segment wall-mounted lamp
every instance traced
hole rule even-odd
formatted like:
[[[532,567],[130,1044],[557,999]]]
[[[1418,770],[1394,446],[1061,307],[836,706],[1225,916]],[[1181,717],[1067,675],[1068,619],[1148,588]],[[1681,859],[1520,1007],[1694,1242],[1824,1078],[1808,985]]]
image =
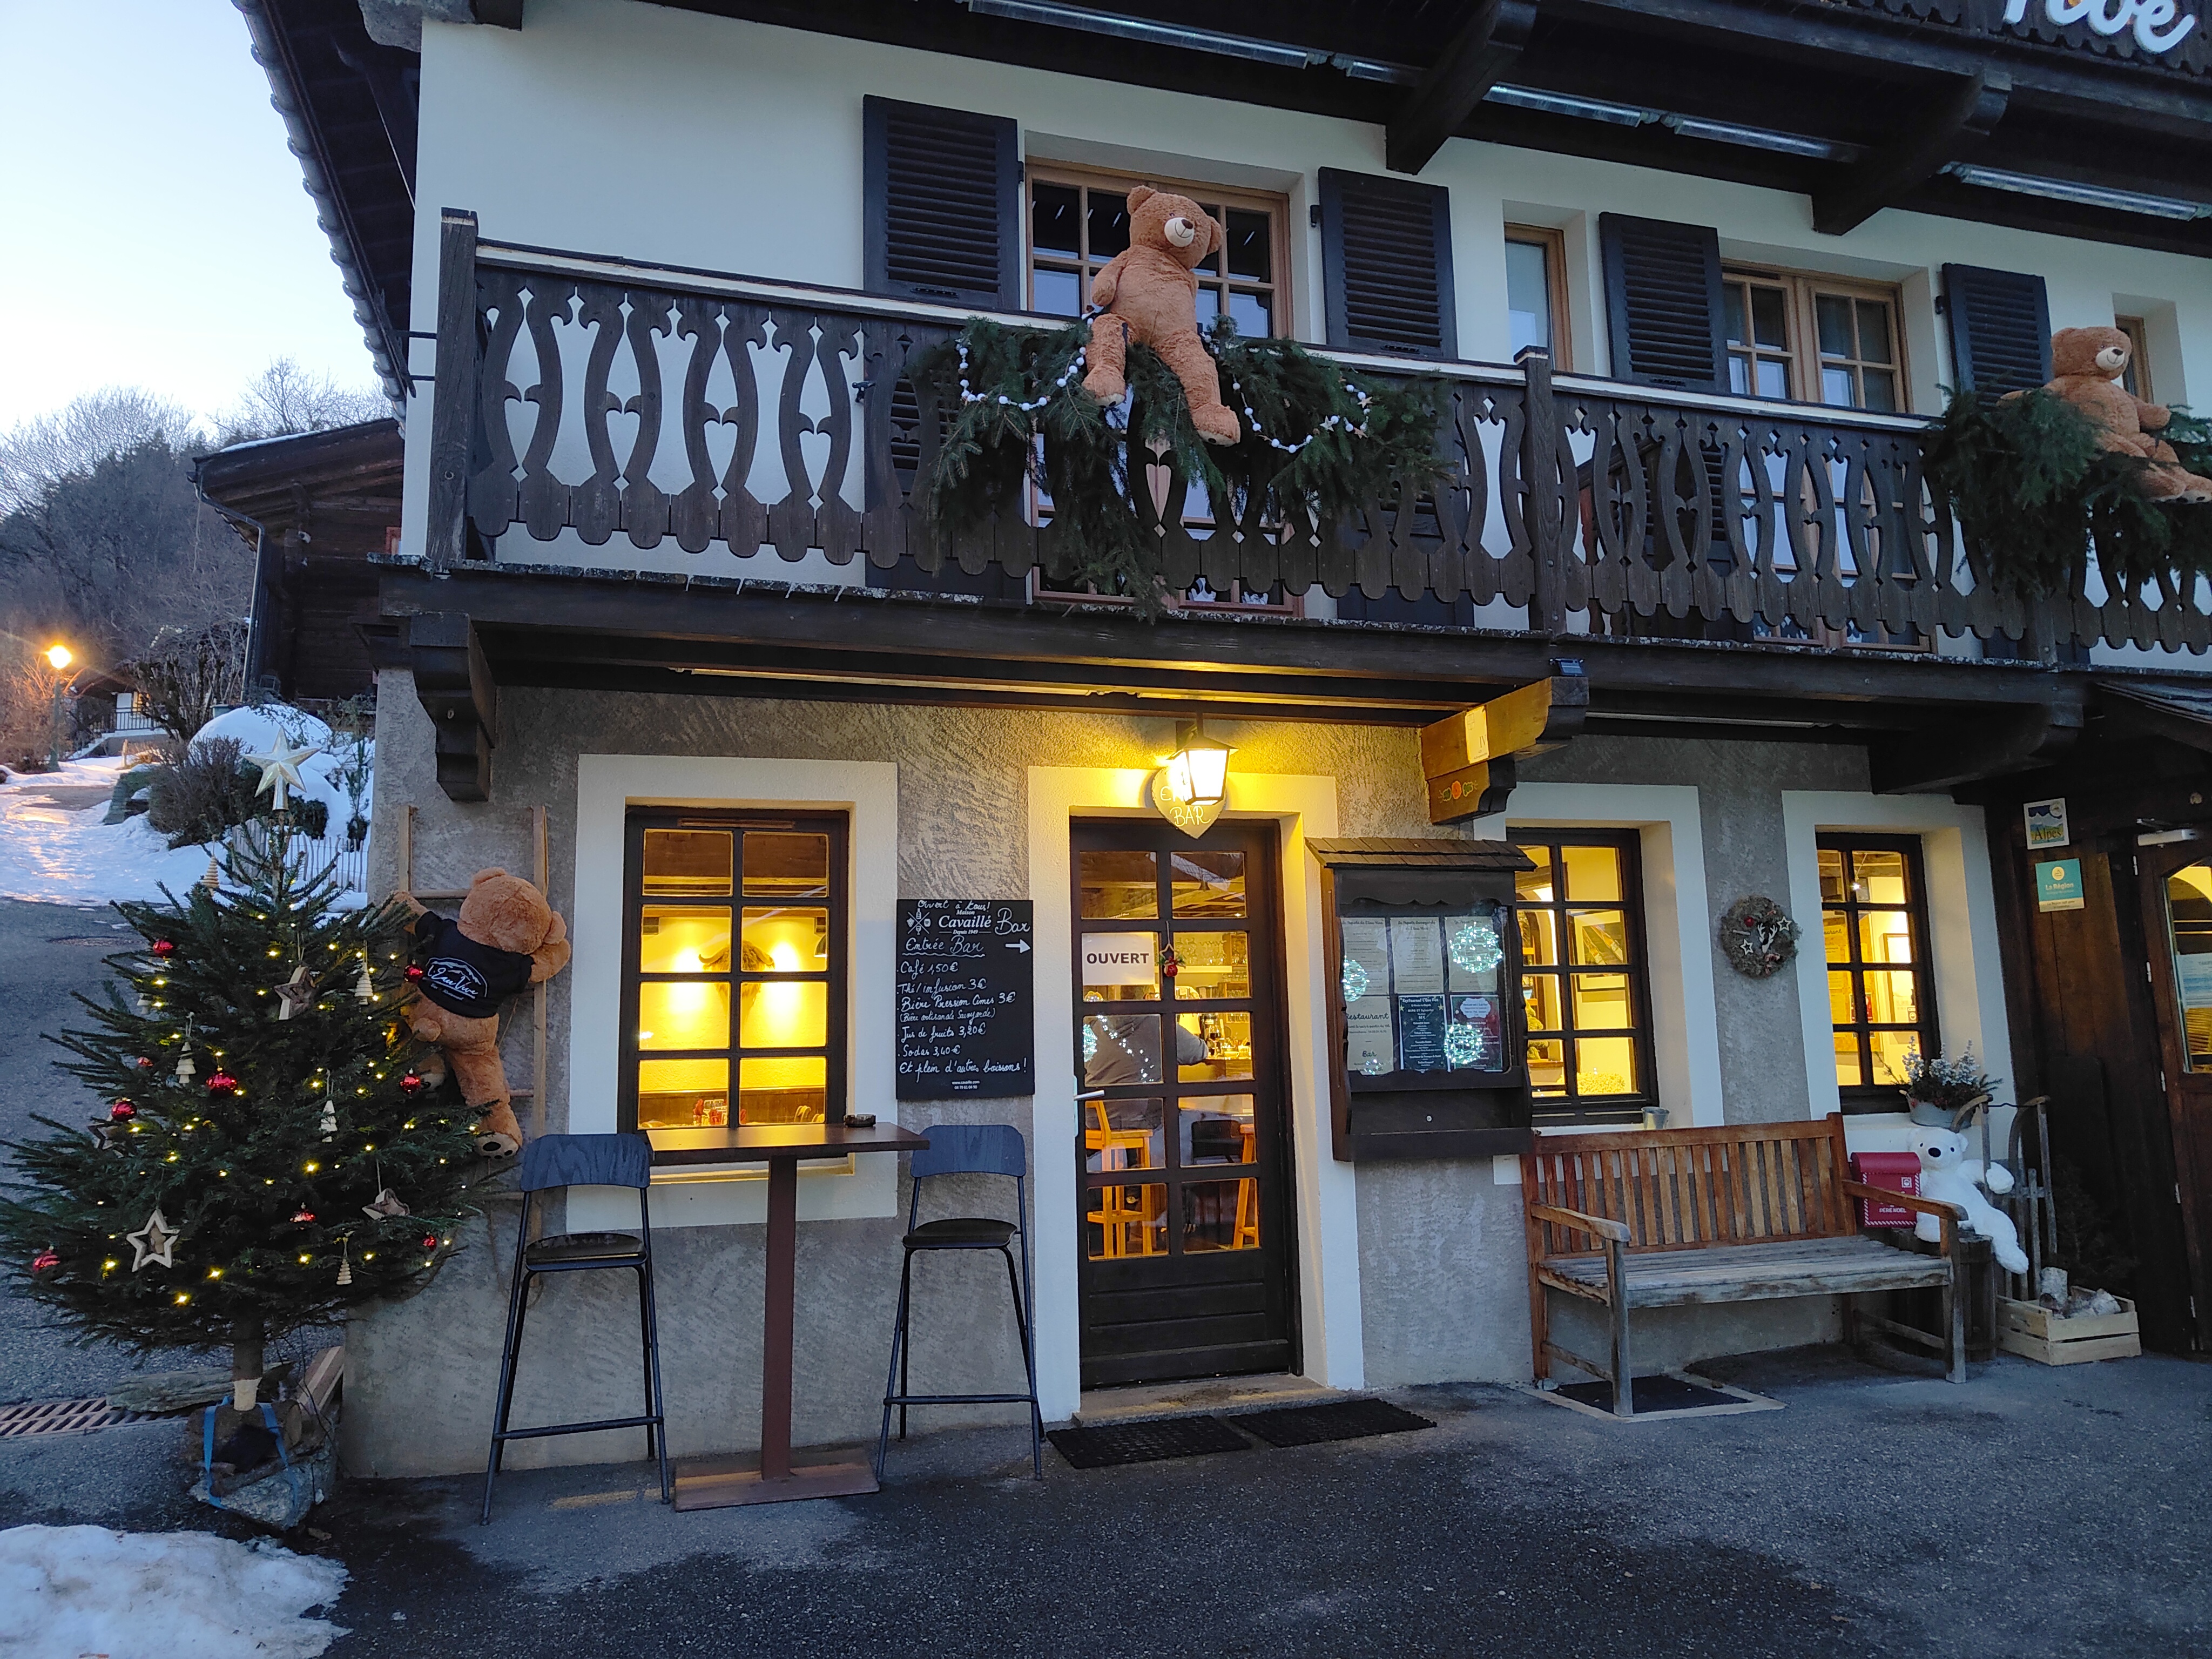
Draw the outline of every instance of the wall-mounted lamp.
[[[1202,722],[1190,721],[1179,726],[1177,748],[1154,775],[1152,791],[1154,806],[1174,825],[1194,837],[1203,835],[1219,815],[1225,799],[1228,763],[1233,747],[1203,734]]]

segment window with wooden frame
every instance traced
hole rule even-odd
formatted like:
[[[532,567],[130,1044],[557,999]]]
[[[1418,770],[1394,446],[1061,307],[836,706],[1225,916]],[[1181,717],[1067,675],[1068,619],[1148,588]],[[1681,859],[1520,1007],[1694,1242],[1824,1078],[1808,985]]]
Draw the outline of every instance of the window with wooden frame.
[[[2115,316],[2114,324],[2128,338],[2130,347],[2130,357],[2121,381],[2125,391],[2146,402],[2154,403],[2156,399],[2152,386],[2146,320],[2140,316]]]
[[[1565,372],[1571,368],[1564,233],[1555,228],[1510,224],[1505,227],[1506,284],[1510,355],[1516,358],[1522,350],[1533,347],[1547,350],[1555,370]]]
[[[1139,183],[1193,198],[1226,230],[1226,244],[1198,269],[1197,320],[1204,329],[1225,312],[1243,337],[1267,337],[1289,331],[1287,201],[1280,196],[1142,175],[1031,162],[1026,168],[1030,235],[1028,271],[1030,309],[1079,317],[1090,304],[1091,285],[1098,271],[1128,246],[1127,193]],[[1180,597],[1176,608],[1300,614],[1298,601],[1281,594],[1248,593],[1239,584],[1219,592],[1202,581]],[[1203,533],[1212,523],[1201,484],[1188,485],[1182,516],[1193,531]],[[1121,597],[1053,589],[1034,571],[1030,595],[1033,599],[1096,602]],[[1050,501],[1040,497],[1036,507],[1041,520],[1050,518]]]
[[[1737,395],[1812,402],[1881,412],[1904,412],[1910,404],[1895,289],[1811,274],[1730,270],[1723,273],[1723,303],[1729,390]]]
[[[1917,836],[1832,834],[1817,837],[1823,928],[1837,1074],[1842,1104],[1846,1111],[1893,1111],[1903,1108],[1902,1085],[1914,1054],[1941,1054],[1931,968],[1922,848]]]
[[[672,1130],[744,1124],[813,1123],[842,1118],[846,1109],[848,821],[840,814],[714,813],[694,809],[636,809],[628,819],[619,1121],[623,1129]]]
[[[1516,878],[1521,945],[1521,981],[1530,1091],[1538,1121],[1632,1121],[1655,1103],[1638,835],[1634,831],[1564,831],[1509,830],[1509,837],[1534,866]]]

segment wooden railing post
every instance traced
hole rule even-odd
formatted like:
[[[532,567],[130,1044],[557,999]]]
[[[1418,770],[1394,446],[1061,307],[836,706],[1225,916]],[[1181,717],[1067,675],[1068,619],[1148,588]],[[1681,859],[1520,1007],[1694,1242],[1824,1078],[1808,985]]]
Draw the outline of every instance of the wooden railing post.
[[[1525,376],[1524,422],[1521,460],[1524,525],[1529,541],[1534,579],[1528,609],[1530,631],[1553,635],[1565,629],[1564,528],[1559,484],[1559,428],[1552,386],[1552,362],[1547,352],[1532,346],[1518,354],[1516,360]]]
[[[476,268],[477,221],[473,212],[447,208],[441,216],[437,303],[437,355],[434,383],[426,551],[431,568],[441,571],[463,562],[469,556],[467,501],[482,345],[478,336]]]

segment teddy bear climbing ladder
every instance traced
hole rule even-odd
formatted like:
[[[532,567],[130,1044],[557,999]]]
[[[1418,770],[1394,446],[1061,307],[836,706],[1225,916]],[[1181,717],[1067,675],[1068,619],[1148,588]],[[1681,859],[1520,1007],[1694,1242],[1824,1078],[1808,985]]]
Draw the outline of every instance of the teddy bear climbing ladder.
[[[533,1138],[545,1133],[546,1109],[548,993],[547,979],[537,978],[531,983],[532,1057],[532,1072],[530,1087],[510,1090],[512,1098],[527,1097],[531,1104],[529,1133]],[[401,890],[425,903],[457,903],[469,897],[469,889],[422,891],[414,886],[416,807],[405,806],[400,823],[398,859]],[[550,897],[550,840],[547,808],[539,805],[530,809],[531,882],[539,895]]]

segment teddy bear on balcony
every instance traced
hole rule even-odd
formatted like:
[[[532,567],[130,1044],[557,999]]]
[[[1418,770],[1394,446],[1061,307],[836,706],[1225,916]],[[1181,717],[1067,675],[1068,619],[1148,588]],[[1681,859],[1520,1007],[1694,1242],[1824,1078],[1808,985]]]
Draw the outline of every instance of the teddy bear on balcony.
[[[2051,338],[2054,377],[2045,388],[2081,412],[2096,430],[2100,447],[2106,452],[2137,457],[2148,463],[2140,482],[2144,494],[2152,499],[2183,502],[2212,501],[2212,481],[2189,471],[2180,465],[2172,447],[2154,434],[2169,425],[2171,410],[2140,400],[2120,384],[2132,353],[2132,342],[2125,332],[2113,326],[2060,329]]]
[[[1091,320],[1085,387],[1103,404],[1117,403],[1127,390],[1127,350],[1131,343],[1145,344],[1159,356],[1182,385],[1194,427],[1210,444],[1235,445],[1243,435],[1238,418],[1222,401],[1217,368],[1197,326],[1195,269],[1224,247],[1227,235],[1222,225],[1189,198],[1139,185],[1128,193],[1129,245],[1092,278],[1091,301],[1102,313]]]
[[[2008,1273],[2027,1273],[2030,1262],[2020,1245],[2013,1221],[1984,1199],[1980,1187],[2002,1194],[2014,1185],[2010,1173],[2001,1165],[1988,1165],[1967,1157],[1968,1143],[1965,1135],[1952,1128],[1921,1126],[1915,1128],[1911,1146],[1921,1163],[1920,1196],[1959,1206],[1966,1211],[1966,1226],[1991,1241],[1996,1259]],[[1939,1218],[1922,1213],[1915,1219],[1915,1235],[1931,1243],[1941,1239],[1941,1223]]]
[[[498,867],[477,872],[455,921],[436,915],[404,891],[396,895],[414,914],[418,961],[407,970],[414,994],[404,1014],[416,1037],[437,1047],[466,1104],[479,1117],[474,1131],[477,1151],[487,1158],[510,1156],[520,1150],[522,1139],[498,1046],[498,1011],[508,997],[557,973],[571,957],[564,924],[535,885]],[[427,1066],[422,1072],[434,1083],[440,1080]]]

